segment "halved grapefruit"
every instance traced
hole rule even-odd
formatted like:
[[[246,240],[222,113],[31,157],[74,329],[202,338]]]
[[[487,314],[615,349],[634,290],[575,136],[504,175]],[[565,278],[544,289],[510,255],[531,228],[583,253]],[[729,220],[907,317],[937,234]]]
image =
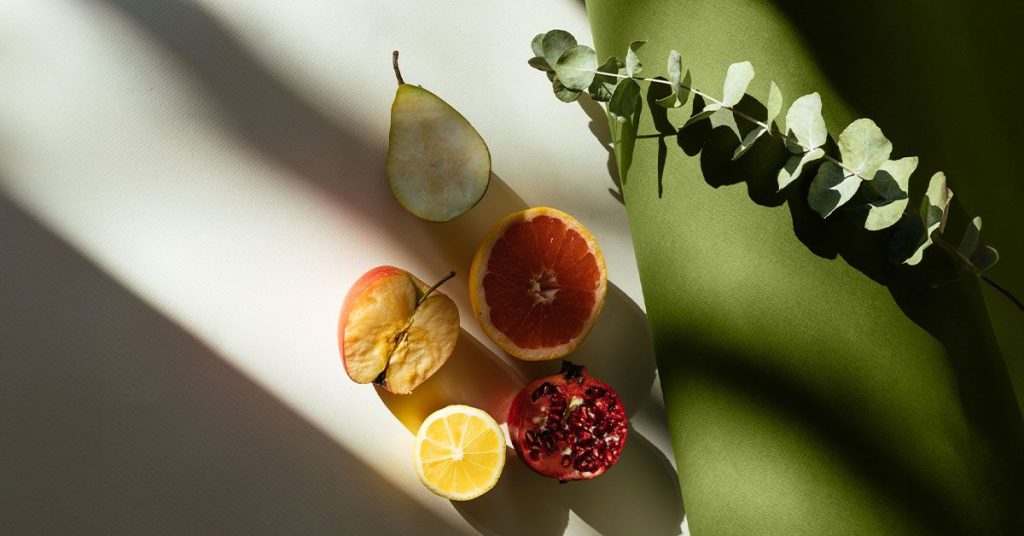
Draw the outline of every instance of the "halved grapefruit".
[[[529,209],[509,215],[494,227],[478,248],[471,267],[469,287],[473,310],[484,332],[508,353],[521,359],[533,361],[560,358],[573,351],[588,334],[603,307],[607,285],[605,261],[595,239],[583,225],[571,216],[556,209],[541,207]]]

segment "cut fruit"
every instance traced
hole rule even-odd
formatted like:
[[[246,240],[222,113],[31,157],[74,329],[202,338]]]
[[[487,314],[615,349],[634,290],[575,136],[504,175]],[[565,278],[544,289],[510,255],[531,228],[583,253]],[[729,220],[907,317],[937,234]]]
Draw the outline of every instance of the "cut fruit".
[[[456,218],[477,204],[484,194],[489,184],[491,165],[490,153],[482,137],[461,114],[439,97],[423,88],[404,83],[398,70],[396,50],[394,54],[394,67],[399,84],[391,111],[391,124],[385,170],[387,179],[394,196],[403,207],[416,216],[429,221],[442,222]]]
[[[455,304],[448,296],[436,291],[436,287],[454,275],[454,272],[432,288],[406,271],[390,266],[381,266],[368,271],[351,288],[345,299],[339,321],[339,346],[346,372],[357,383],[377,382],[389,391],[398,394],[407,394],[437,371],[452,353],[460,331],[459,313]]]
[[[603,306],[607,284],[604,259],[596,240],[585,227],[571,216],[556,209],[541,207],[514,213],[497,224],[480,245],[473,260],[470,276],[470,298],[475,315],[484,332],[509,354],[524,360],[545,360],[563,357],[575,349],[589,333]]]
[[[536,380],[521,390],[510,406],[507,421],[512,444],[520,458],[534,471],[561,481],[588,480],[598,477],[618,461],[624,447],[628,433],[627,417],[622,402],[613,388],[589,375],[584,367],[565,361],[560,373]]]
[[[494,487],[500,477],[505,461],[506,442],[504,433],[495,419],[482,410],[464,405],[450,405],[429,415],[419,429],[415,442],[414,461],[419,478],[430,491],[447,499],[463,501],[477,498]]]

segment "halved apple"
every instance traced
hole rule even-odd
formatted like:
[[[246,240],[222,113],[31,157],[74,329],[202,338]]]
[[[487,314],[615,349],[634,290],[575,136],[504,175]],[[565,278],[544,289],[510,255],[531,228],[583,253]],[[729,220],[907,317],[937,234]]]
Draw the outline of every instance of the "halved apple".
[[[346,295],[339,320],[339,345],[345,370],[352,380],[358,383],[378,383],[394,394],[408,394],[438,370],[452,353],[460,332],[459,312],[455,304],[448,296],[436,291],[437,286],[452,277],[454,272],[432,288],[408,272],[392,266],[380,266],[369,271],[359,278]]]

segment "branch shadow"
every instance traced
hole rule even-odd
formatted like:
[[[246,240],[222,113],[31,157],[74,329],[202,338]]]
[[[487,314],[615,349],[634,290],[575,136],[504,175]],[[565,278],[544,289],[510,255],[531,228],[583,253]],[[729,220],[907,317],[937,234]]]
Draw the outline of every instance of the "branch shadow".
[[[0,195],[0,303],[0,320],[4,349],[0,362],[3,372],[4,439],[0,441],[0,508],[7,533],[178,533],[201,534],[256,533],[330,533],[341,527],[377,525],[389,532],[453,533],[458,529],[424,507],[227,362],[222,357],[119,284],[7,199]]]
[[[815,255],[832,260],[841,259],[887,289],[904,314],[941,344],[960,391],[960,402],[973,432],[1002,465],[997,468],[966,459],[990,484],[999,514],[992,519],[962,510],[953,499],[887,453],[887,447],[872,440],[870,428],[846,418],[851,410],[841,402],[823,397],[768,367],[738,366],[731,356],[715,356],[715,348],[694,348],[693,340],[666,342],[663,348],[688,348],[687,373],[707,376],[765,404],[791,415],[830,443],[833,449],[880,494],[905,503],[917,522],[934,532],[970,532],[984,526],[988,530],[1015,532],[1024,522],[1024,518],[1012,504],[1020,496],[1015,487],[1024,476],[1024,423],[979,290],[977,278],[958,269],[954,261],[937,247],[929,249],[921,265],[910,267],[892,262],[888,246],[898,226],[877,232],[864,229],[866,210],[840,210],[824,221],[806,202],[809,187],[819,165],[806,167],[799,179],[779,193],[776,186],[776,174],[790,154],[777,137],[763,138],[747,154],[732,160],[740,139],[755,126],[741,119],[739,132],[707,119],[679,132],[676,143],[687,155],[699,155],[703,179],[714,188],[745,184],[751,201],[764,207],[788,206],[795,236]],[[955,203],[946,228],[953,237],[962,232],[969,220],[963,207]],[[765,106],[747,94],[736,108],[754,117],[766,117]],[[839,155],[834,139],[830,138],[825,148],[830,155]],[[699,96],[694,104],[694,115],[704,107]],[[855,197],[850,206],[857,206],[863,198]],[[664,165],[659,149],[658,166]]]
[[[1024,288],[1024,242],[1018,239],[1024,231],[1018,212],[1019,201],[1024,197],[1024,184],[1017,179],[1016,142],[1020,137],[1020,122],[1006,119],[1005,106],[1019,101],[1020,70],[1005,68],[1018,63],[1016,51],[1024,47],[1024,35],[1018,30],[1023,17],[1018,5],[1011,2],[987,2],[982,4],[866,1],[841,0],[830,6],[845,16],[835,18],[798,0],[772,0],[772,4],[796,32],[831,85],[853,109],[871,110],[871,115],[908,154],[919,155],[923,164],[942,167],[954,182],[955,203],[965,202],[985,217],[988,241],[999,248],[1003,258],[988,274],[1019,295]],[[1024,332],[1016,329],[1020,321],[1019,311],[999,295],[987,305],[1017,386],[1019,407],[1024,411],[1024,376],[1016,365],[1024,355]],[[912,177],[911,190],[922,190],[934,167]],[[985,98],[964,106],[965,95],[985,94]]]
[[[338,202],[347,211],[373,223],[383,234],[400,241],[440,274],[454,267],[459,285],[445,287],[457,302],[465,303],[468,270],[475,248],[489,228],[505,214],[528,206],[501,178],[493,174],[487,193],[478,205],[453,222],[437,224],[420,221],[400,208],[383,180],[385,147],[351,134],[306,101],[268,70],[212,16],[195,3],[177,1],[158,3],[127,0],[103,0],[141,28],[185,67],[210,99],[224,112],[210,120],[222,121],[229,132]],[[532,502],[557,483],[531,473],[512,459],[496,489],[478,500],[454,505],[473,526],[494,533],[514,533],[524,526],[539,534],[565,530],[570,508],[593,526],[606,526],[611,533],[622,529],[609,515],[628,520],[634,514],[616,505],[633,504],[638,496],[660,510],[648,513],[649,534],[678,534],[683,514],[676,474],[666,457],[638,433],[632,432],[620,463],[599,480],[569,486],[575,492],[556,494],[550,515],[519,515],[518,523],[511,523],[506,505]],[[378,390],[380,397],[400,422],[413,431],[431,411],[458,400],[486,407],[502,420],[509,400],[527,380],[557,371],[558,363],[528,363],[497,355],[464,331],[451,361],[411,396],[399,397]],[[655,361],[645,315],[627,295],[610,282],[603,314],[586,342],[572,356],[618,390],[626,408],[633,411],[644,403],[654,381]],[[624,481],[631,486],[610,488],[606,482]],[[587,495],[589,502],[573,502],[573,498]],[[495,397],[488,389],[509,390]]]

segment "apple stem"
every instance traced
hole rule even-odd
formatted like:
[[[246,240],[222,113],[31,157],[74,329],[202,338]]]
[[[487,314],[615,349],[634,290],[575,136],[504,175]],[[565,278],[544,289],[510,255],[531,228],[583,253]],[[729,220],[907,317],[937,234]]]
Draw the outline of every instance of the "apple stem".
[[[397,81],[399,85],[404,85],[405,83],[400,71],[398,61],[399,55],[399,51],[395,50],[393,52],[393,58],[392,62]]]
[[[456,276],[456,272],[451,270],[446,276],[429,288],[417,302],[416,305],[417,307],[425,301],[436,289],[449,280]]]

